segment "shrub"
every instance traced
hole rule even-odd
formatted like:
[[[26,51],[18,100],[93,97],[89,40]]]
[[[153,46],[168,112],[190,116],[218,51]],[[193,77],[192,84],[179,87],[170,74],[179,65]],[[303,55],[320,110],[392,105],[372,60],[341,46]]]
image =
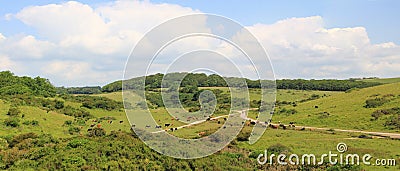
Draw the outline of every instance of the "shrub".
[[[363,107],[368,108],[374,108],[380,106],[381,106],[385,103],[389,101],[390,100],[388,100],[384,98],[377,98],[373,99],[370,99],[366,100],[365,104],[366,103],[367,104]]]
[[[78,127],[70,127],[68,130],[69,134],[73,135],[75,133],[79,133],[80,132],[80,128]]]
[[[102,128],[96,128],[98,127],[91,129],[93,130],[88,131],[88,135],[89,137],[93,137],[95,136],[100,137],[106,135],[106,131]]]
[[[8,111],[7,115],[14,117],[16,117],[22,112],[16,107],[11,107]]]
[[[4,124],[7,126],[14,127],[19,127],[19,122],[21,121],[17,118],[13,117],[12,118],[8,118],[4,120]]]
[[[283,145],[278,143],[279,144],[276,144],[271,146],[267,149],[268,153],[278,154],[282,153],[286,153],[291,151],[290,148],[287,147]]]

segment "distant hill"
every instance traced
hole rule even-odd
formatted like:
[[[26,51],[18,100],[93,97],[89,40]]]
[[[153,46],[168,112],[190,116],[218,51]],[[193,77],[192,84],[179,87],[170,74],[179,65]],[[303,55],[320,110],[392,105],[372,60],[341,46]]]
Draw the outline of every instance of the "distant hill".
[[[396,83],[400,82],[400,77],[396,78],[379,78],[363,79],[357,81],[368,82],[376,82],[385,84],[392,83]]]
[[[189,73],[169,73],[165,75],[158,73],[158,74],[146,76],[145,85],[146,89],[152,89],[161,88],[161,84],[163,79],[167,78],[176,81],[181,76],[187,74],[182,81],[180,86],[183,87],[187,86],[208,87],[227,87],[225,80],[228,80],[236,85],[241,85],[244,80],[249,88],[260,88],[260,80],[251,80],[246,78],[230,77],[222,77],[214,74],[212,75]],[[298,79],[284,79],[282,80],[276,80],[275,82],[268,80],[261,80],[268,84],[272,85],[275,84],[277,89],[285,89],[308,90],[333,91],[345,91],[356,88],[363,88],[377,86],[383,83],[371,81],[357,81],[353,79],[342,80],[330,79],[317,80],[311,79],[312,80]],[[102,92],[114,92],[122,90],[122,81],[121,80],[108,84],[102,88]],[[143,77],[139,77],[137,78],[133,78],[125,81],[124,84],[125,88],[136,87],[140,84],[142,84]]]

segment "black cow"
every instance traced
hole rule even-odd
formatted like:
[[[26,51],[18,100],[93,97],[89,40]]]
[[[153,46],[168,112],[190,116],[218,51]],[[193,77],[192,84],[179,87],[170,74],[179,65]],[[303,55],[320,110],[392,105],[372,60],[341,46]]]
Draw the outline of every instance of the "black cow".
[[[166,123],[165,125],[164,123],[165,127],[169,127],[171,124],[170,123]]]

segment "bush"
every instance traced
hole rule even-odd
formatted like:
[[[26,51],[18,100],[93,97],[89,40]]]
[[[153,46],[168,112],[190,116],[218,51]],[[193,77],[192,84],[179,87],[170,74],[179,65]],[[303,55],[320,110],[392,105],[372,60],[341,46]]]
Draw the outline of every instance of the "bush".
[[[20,126],[19,122],[21,121],[17,118],[13,117],[12,118],[8,118],[4,120],[4,124],[7,126],[14,127],[18,127]]]
[[[380,106],[381,106],[385,103],[389,101],[390,100],[388,100],[384,98],[377,98],[373,99],[370,99],[366,100],[365,104],[366,103],[367,104],[363,107],[368,108],[374,108]]]
[[[72,122],[74,121],[68,120],[64,122],[64,125],[72,125]]]
[[[22,142],[26,139],[34,139],[38,137],[36,134],[31,132],[32,133],[27,133],[14,136],[10,142],[9,145],[9,147],[13,147],[18,144]]]
[[[69,134],[73,135],[75,133],[79,133],[80,132],[80,128],[78,127],[70,127],[68,130]]]
[[[283,145],[278,143],[279,144],[276,144],[271,146],[267,149],[268,153],[278,154],[290,152],[291,151],[290,148],[287,147]]]
[[[93,130],[88,131],[88,135],[89,137],[93,137],[95,136],[100,137],[106,135],[106,131],[102,128],[96,128],[98,127],[91,129]]]
[[[37,126],[39,125],[39,122],[37,120],[33,120],[31,121],[27,121],[23,122],[24,125],[28,125]]]
[[[8,111],[7,115],[11,116],[12,117],[16,117],[22,112],[16,107],[11,107]]]

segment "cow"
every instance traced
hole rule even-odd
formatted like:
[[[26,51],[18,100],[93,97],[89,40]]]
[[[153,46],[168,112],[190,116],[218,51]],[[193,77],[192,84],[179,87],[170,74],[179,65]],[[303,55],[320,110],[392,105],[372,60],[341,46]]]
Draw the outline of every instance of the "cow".
[[[299,130],[303,130],[301,131],[305,130],[305,127],[303,127]]]
[[[93,127],[97,124],[91,124],[90,127]]]
[[[222,122],[219,121],[216,123],[220,124]]]
[[[205,132],[201,132],[197,135],[202,136],[203,136],[207,133]]]
[[[255,125],[257,123],[253,121],[250,122],[251,125]]]
[[[168,123],[165,123],[164,126],[166,127],[168,127],[172,124]]]
[[[270,127],[274,129],[278,129],[278,127],[272,124],[270,124]]]
[[[161,128],[161,126],[157,125],[156,124],[155,128]]]
[[[314,106],[314,108],[319,108],[319,106]]]
[[[225,122],[227,119],[227,118],[223,118]]]
[[[146,125],[145,128],[150,128],[151,126],[150,125]]]
[[[112,124],[112,122],[114,121],[110,120],[110,124]]]
[[[88,131],[92,131],[94,129],[90,128],[88,129],[86,130]]]
[[[175,128],[176,131],[178,128]]]
[[[174,128],[170,128],[170,131],[174,131]]]
[[[118,122],[121,124],[124,122],[121,120]]]

